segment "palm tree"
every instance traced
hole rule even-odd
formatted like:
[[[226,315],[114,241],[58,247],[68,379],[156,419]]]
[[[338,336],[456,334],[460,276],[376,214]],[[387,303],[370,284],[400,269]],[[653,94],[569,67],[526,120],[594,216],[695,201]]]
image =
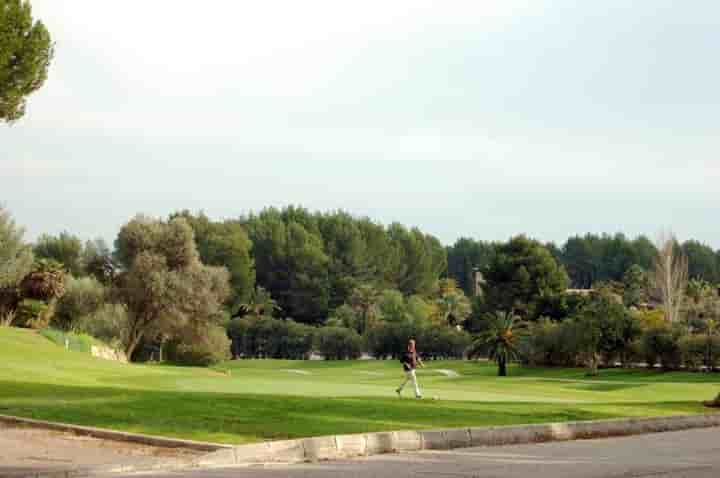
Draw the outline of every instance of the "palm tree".
[[[457,290],[450,290],[440,296],[436,302],[437,308],[442,322],[451,325],[456,325],[463,322],[472,312],[472,308],[469,301],[461,291]]]
[[[21,293],[24,298],[27,298],[50,302],[63,296],[65,292],[66,275],[61,264],[51,260],[40,259],[34,265],[32,271],[23,278],[20,284]]]
[[[691,279],[688,283],[686,293],[687,297],[690,298],[695,305],[699,305],[703,300],[712,294],[712,288],[711,284],[704,280],[700,279]]]
[[[519,324],[520,318],[511,311],[507,312],[499,311],[492,317],[490,325],[487,331],[479,336],[475,341],[472,349],[470,355],[478,355],[484,348],[487,352],[488,358],[495,361],[498,365],[498,376],[507,376],[507,363],[518,358],[517,341],[518,337],[515,333],[515,329]]]
[[[253,292],[249,301],[240,305],[240,310],[244,311],[245,313],[256,317],[269,316],[271,317],[275,311],[280,311],[281,309],[277,304],[268,291],[261,286],[257,286]]]

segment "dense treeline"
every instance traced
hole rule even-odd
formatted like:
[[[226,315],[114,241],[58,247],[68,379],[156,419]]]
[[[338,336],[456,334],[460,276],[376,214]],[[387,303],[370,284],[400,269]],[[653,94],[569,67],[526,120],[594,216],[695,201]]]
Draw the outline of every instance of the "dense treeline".
[[[592,288],[595,284],[612,281],[621,282],[626,271],[633,265],[637,265],[647,272],[653,267],[653,261],[658,252],[653,242],[644,235],[631,240],[622,234],[608,235],[587,234],[572,237],[559,247],[552,243],[545,244],[546,248],[565,269],[570,279],[571,288],[586,289]],[[499,243],[463,238],[447,248],[448,275],[454,278],[467,294],[473,294],[473,269],[477,268],[482,271],[491,262]],[[694,240],[689,240],[679,245],[688,259],[689,277],[697,279],[701,279],[711,283],[720,283],[720,250],[716,251],[709,246]]]
[[[505,242],[485,242],[465,238],[446,248],[435,237],[396,223],[386,226],[342,212],[312,213],[302,208],[287,206],[217,222],[200,213],[178,212],[165,219],[137,216],[122,227],[112,249],[101,240],[84,242],[70,233],[41,236],[33,245],[22,241],[22,230],[5,210],[0,209],[0,324],[82,331],[118,345],[134,359],[160,358],[206,364],[229,357],[305,358],[313,351],[335,359],[355,358],[365,352],[380,358],[396,356],[410,336],[419,339],[426,357],[460,358],[469,350],[499,358],[503,364],[515,358],[546,364],[587,362],[583,334],[597,325],[607,337],[590,348],[607,363],[632,356],[670,361],[662,348],[670,341],[688,357],[709,339],[696,336],[699,330],[715,337],[715,321],[720,319],[717,295],[720,253],[694,240],[659,250],[644,236],[630,240],[621,234],[573,236],[560,247],[518,235]],[[678,296],[663,299],[655,279],[658,256],[676,251],[678,270],[684,270],[691,280],[683,279]],[[668,324],[681,320],[685,331],[644,327],[638,339],[635,311],[675,303],[674,312],[660,312]],[[508,355],[502,344],[515,336],[511,331],[515,320],[526,325],[534,340],[524,342],[523,357]],[[568,292],[568,288],[600,290],[604,303],[588,299],[587,293]],[[634,349],[618,348],[618,333]],[[702,362],[707,364],[712,351],[710,345]],[[479,296],[475,280],[481,276]],[[470,348],[472,334],[477,342]]]
[[[276,301],[283,314],[303,323],[316,324],[324,322],[332,311],[347,301],[355,287],[369,283],[379,289],[397,289],[405,295],[429,295],[446,267],[446,253],[439,240],[416,229],[409,229],[397,223],[385,227],[365,218],[356,218],[344,212],[312,213],[303,208],[289,207],[281,210],[272,208],[231,221],[213,222],[201,213],[194,215],[187,211],[173,216],[186,218],[194,229],[201,259],[207,264],[228,266],[233,280],[234,298],[237,304],[247,299],[255,284],[264,288]]]

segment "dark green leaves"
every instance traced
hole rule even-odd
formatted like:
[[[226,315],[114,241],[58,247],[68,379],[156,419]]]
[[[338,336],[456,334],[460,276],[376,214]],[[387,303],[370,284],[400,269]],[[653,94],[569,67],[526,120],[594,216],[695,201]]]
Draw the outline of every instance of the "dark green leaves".
[[[49,33],[41,21],[33,22],[30,2],[18,0],[0,0],[0,121],[12,122],[18,120],[25,114],[26,104],[26,97],[41,87],[47,78],[47,71],[53,56],[53,47]]]

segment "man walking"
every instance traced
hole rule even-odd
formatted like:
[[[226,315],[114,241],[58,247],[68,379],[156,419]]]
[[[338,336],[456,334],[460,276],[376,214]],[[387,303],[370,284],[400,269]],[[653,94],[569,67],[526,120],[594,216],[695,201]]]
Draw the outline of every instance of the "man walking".
[[[414,389],[416,398],[418,399],[423,398],[418,384],[415,370],[417,366],[424,367],[424,365],[417,353],[416,348],[416,344],[414,339],[410,339],[407,346],[407,349],[402,356],[401,360],[406,377],[404,381],[396,391],[399,397],[401,397],[402,391],[405,386],[408,382],[412,382]]]

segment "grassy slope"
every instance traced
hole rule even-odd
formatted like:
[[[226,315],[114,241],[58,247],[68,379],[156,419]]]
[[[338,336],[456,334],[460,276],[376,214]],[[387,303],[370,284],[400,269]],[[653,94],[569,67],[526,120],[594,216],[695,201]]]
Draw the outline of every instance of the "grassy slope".
[[[222,365],[216,369],[126,365],[94,359],[83,353],[67,352],[31,331],[0,328],[0,413],[155,434],[231,443],[372,430],[412,429],[472,425],[493,425],[703,412],[698,400],[714,397],[720,387],[720,376],[681,373],[669,374],[615,370],[603,372],[599,379],[586,381],[581,370],[511,369],[512,377],[501,379],[494,376],[495,368],[486,364],[459,362],[436,362],[418,373],[427,396],[437,396],[442,400],[398,400],[393,391],[400,378],[398,362],[327,362],[241,361]],[[462,375],[452,379],[438,372],[448,368]]]

